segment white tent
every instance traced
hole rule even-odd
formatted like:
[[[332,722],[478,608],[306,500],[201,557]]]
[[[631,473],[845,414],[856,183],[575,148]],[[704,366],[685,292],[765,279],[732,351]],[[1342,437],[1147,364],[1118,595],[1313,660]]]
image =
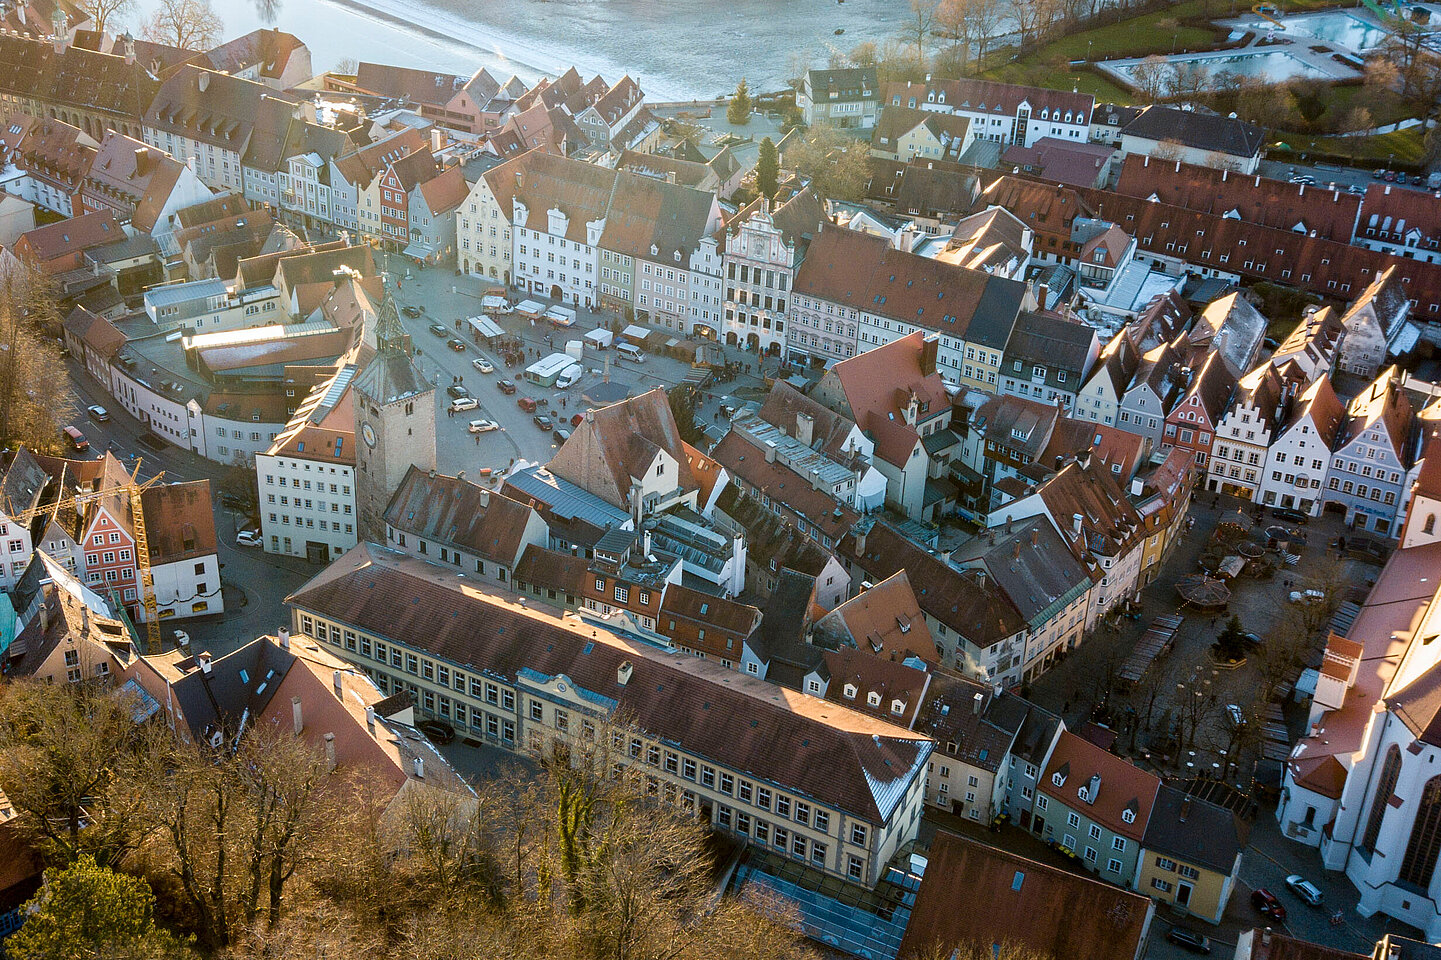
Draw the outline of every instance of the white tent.
[[[598,328],[585,334],[584,339],[588,342],[593,344],[598,348],[603,349],[610,346],[614,339],[614,335],[610,330],[603,328]]]

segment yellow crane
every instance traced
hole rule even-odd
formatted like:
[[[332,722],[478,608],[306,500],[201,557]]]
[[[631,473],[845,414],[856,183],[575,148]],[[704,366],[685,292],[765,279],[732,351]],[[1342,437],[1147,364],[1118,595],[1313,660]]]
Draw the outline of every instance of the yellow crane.
[[[61,510],[105,495],[126,494],[131,508],[135,539],[135,548],[141,601],[145,612],[147,654],[162,653],[162,648],[158,620],[158,606],[155,594],[141,497],[144,491],[159,483],[164,475],[163,471],[148,480],[139,480],[140,463],[137,459],[134,471],[125,485],[94,492],[85,492],[21,512],[10,518],[13,522],[27,528],[37,516],[53,514]]]

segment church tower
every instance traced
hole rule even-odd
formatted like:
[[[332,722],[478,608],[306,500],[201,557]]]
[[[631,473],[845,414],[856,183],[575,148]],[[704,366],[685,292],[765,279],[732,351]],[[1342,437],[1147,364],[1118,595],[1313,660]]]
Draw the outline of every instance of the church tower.
[[[356,497],[359,539],[385,542],[384,513],[389,500],[412,464],[426,471],[436,470],[436,406],[433,385],[427,381],[414,359],[409,335],[404,331],[387,282],[377,317],[375,331],[377,351],[353,381],[356,428]]]

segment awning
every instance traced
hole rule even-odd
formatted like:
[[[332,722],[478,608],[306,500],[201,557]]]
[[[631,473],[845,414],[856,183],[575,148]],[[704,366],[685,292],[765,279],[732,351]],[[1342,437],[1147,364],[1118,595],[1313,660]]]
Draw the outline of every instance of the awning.
[[[651,331],[644,327],[632,324],[625,327],[622,332],[622,336],[629,338],[638,342],[642,342],[649,336]]]
[[[506,335],[504,330],[489,317],[473,317],[468,319],[470,324],[481,336],[488,338],[498,338]]]
[[[425,244],[416,243],[412,243],[402,251],[402,255],[408,257],[418,260],[425,260],[434,255],[433,249]]]

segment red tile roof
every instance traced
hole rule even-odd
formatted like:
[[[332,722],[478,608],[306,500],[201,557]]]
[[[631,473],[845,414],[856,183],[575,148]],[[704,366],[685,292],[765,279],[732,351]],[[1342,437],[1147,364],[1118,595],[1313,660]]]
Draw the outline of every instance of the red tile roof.
[[[1159,778],[1108,752],[1069,731],[1063,731],[1052,753],[1051,758],[1037,786],[1037,791],[1078,812],[1115,833],[1138,841],[1142,839],[1161,784]],[[1086,799],[1082,799],[1078,791],[1086,789]]]
[[[1078,960],[1134,960],[1141,953],[1155,907],[1149,898],[1073,872],[1047,866],[945,831],[938,832],[929,852],[927,869],[898,954],[904,960],[913,960],[921,956],[948,956],[957,945],[976,944],[989,955],[992,944],[1015,943],[1041,956]]]

